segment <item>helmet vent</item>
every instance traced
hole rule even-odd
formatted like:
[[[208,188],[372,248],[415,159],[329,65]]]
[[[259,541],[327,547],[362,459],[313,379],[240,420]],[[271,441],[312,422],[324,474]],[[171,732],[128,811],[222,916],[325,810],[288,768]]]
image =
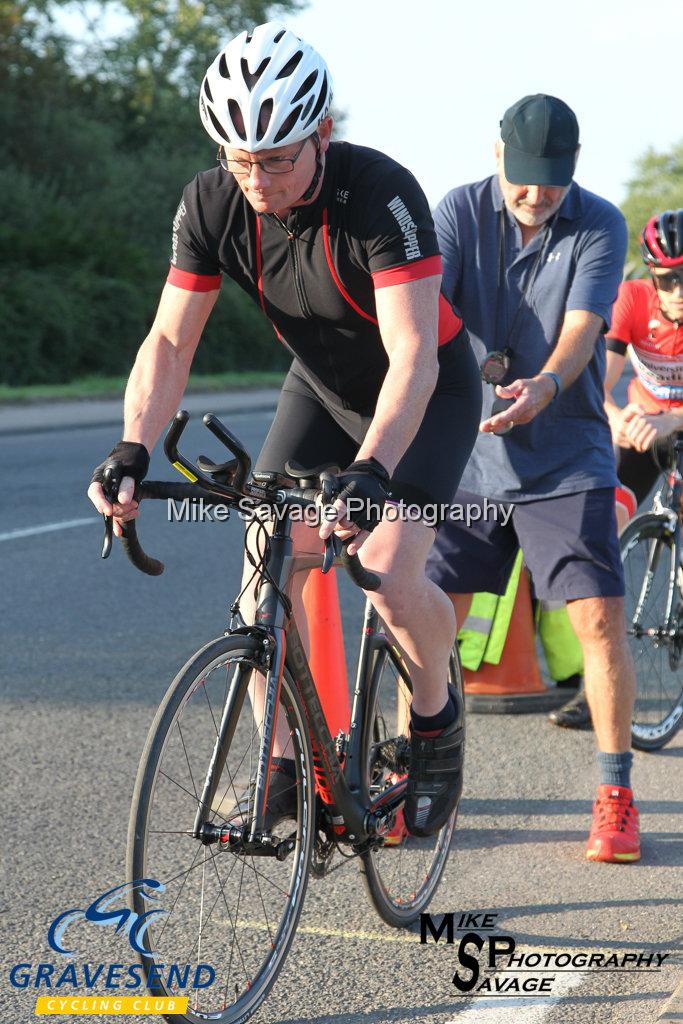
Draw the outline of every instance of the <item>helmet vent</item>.
[[[266,57],[254,73],[249,72],[248,61],[244,58],[241,59],[241,67],[243,78],[250,92],[252,90],[265,70],[271,58]]]
[[[285,78],[291,75],[301,61],[303,55],[302,51],[297,51],[284,66],[276,77],[279,79]]]
[[[265,100],[260,109],[256,137],[257,141],[261,141],[266,133],[271,119],[273,108],[273,100],[269,98],[270,99]]]
[[[230,140],[227,135],[225,130],[218,120],[215,116],[212,110],[208,107],[208,113],[214,127],[217,133],[229,144]]]
[[[298,119],[302,109],[302,105],[298,105],[289,115],[279,129],[273,141],[275,146],[282,141],[292,130]]]
[[[296,102],[303,98],[306,94],[313,86],[319,72],[315,71],[309,74],[291,101]]]
[[[209,85],[208,81],[205,77],[204,82],[204,91],[209,101],[213,103],[213,97]]]
[[[284,35],[286,30],[285,29],[281,29],[275,36],[273,40],[274,45],[280,41],[280,40]]]
[[[327,75],[324,74],[321,88],[314,108],[308,120],[307,125],[309,125],[314,122],[320,113],[326,101],[328,92],[327,83]]]
[[[237,134],[244,142],[247,138],[244,126],[244,120],[238,103],[234,99],[230,98],[228,100],[228,105],[229,113]]]
[[[228,69],[226,57],[224,53],[222,53],[220,58],[218,66],[219,74],[225,79],[230,79],[230,74]]]
[[[305,120],[312,106],[314,100],[314,96],[310,96],[306,104],[302,113],[302,121]]]

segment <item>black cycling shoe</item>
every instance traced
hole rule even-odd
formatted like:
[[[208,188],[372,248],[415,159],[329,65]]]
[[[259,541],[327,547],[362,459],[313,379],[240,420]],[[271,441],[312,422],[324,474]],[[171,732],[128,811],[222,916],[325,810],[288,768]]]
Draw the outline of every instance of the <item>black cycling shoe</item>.
[[[549,714],[548,718],[551,723],[564,728],[581,729],[592,729],[591,715],[583,687],[569,702]]]
[[[562,689],[572,689],[577,690],[581,688],[583,684],[583,677],[581,673],[576,673],[562,680],[556,680],[555,683],[556,687]]]
[[[297,798],[297,780],[287,772],[273,766],[270,776],[267,801],[263,825],[264,831],[271,832],[284,819],[296,819],[298,807]],[[230,813],[229,818],[232,824],[236,824],[235,819],[238,815],[245,819],[252,814],[255,786],[255,780],[250,787],[249,793],[242,798],[233,808]]]
[[[410,726],[411,740],[410,765],[404,810],[404,818],[407,829],[414,836],[425,837],[436,833],[445,825],[460,799],[463,783],[464,743],[464,716],[462,703],[453,689],[449,688],[457,709],[456,720],[438,736],[426,737],[414,733]]]

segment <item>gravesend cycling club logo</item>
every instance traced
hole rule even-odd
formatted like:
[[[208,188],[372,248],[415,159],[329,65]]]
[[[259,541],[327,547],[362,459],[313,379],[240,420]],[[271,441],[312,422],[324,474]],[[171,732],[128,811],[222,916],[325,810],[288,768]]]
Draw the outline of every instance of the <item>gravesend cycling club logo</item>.
[[[498,913],[472,913],[433,915],[426,913],[421,914],[420,944],[424,945],[442,942],[456,946],[457,967],[452,976],[452,983],[459,993],[466,997],[517,996],[553,996],[553,987],[557,980],[555,972],[583,974],[605,971],[610,973],[659,970],[672,953],[649,950],[622,952],[604,952],[562,949],[558,951],[531,949],[519,946],[513,936],[499,933],[496,922]]]
[[[86,906],[64,910],[53,919],[47,930],[47,943],[58,956],[58,961],[15,963],[9,970],[10,985],[16,989],[34,989],[51,995],[38,997],[35,1013],[137,1013],[184,1012],[189,998],[178,993],[207,988],[214,983],[216,971],[207,963],[162,963],[153,945],[153,933],[146,934],[151,923],[159,922],[161,930],[168,913],[160,904],[165,888],[164,883],[148,878],[116,886],[99,895]],[[74,958],[93,947],[94,929],[107,929],[141,958],[137,963],[105,963],[77,962]],[[169,993],[161,998],[144,996],[144,988]],[[132,991],[136,996],[112,995]],[[138,910],[132,909],[133,897]]]
[[[48,942],[52,949],[61,954],[68,955],[74,951],[63,946],[66,929],[77,920],[87,921],[99,926],[114,926],[117,933],[121,932],[128,937],[131,947],[143,956],[148,956],[152,953],[140,944],[153,917],[165,916],[168,912],[160,908],[153,908],[140,915],[128,907],[116,908],[114,904],[121,901],[127,892],[137,892],[145,902],[152,902],[158,898],[156,894],[164,893],[165,885],[153,879],[144,879],[129,885],[120,885],[102,894],[84,910],[80,909],[69,910],[55,918],[48,931]]]

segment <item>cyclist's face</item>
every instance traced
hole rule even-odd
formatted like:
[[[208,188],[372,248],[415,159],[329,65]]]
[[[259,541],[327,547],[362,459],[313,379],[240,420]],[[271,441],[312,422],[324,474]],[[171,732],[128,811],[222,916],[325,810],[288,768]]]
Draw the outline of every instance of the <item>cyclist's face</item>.
[[[540,226],[550,219],[559,208],[570,186],[521,185],[510,183],[505,176],[503,161],[503,144],[499,141],[496,146],[496,161],[498,176],[506,207],[522,225],[530,227]]]
[[[673,320],[679,321],[683,320],[683,264],[669,268],[651,268],[651,274],[656,286],[658,278],[664,278],[668,288],[657,288],[660,305],[663,312]]]
[[[228,159],[263,161],[270,157],[295,157],[300,149],[300,153],[292,169],[284,173],[269,174],[258,164],[253,164],[249,173],[234,175],[238,185],[254,210],[260,214],[286,211],[298,202],[308,187],[315,171],[316,151],[314,140],[310,138],[301,149],[300,143],[252,153],[226,146],[225,152]],[[331,118],[326,118],[318,128],[318,133],[321,155],[328,149],[332,124]]]

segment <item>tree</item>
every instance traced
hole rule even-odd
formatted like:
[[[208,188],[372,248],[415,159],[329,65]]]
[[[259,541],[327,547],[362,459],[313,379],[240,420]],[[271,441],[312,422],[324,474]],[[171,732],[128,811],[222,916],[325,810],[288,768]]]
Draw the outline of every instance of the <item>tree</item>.
[[[650,148],[637,160],[634,173],[627,186],[627,195],[621,208],[627,220],[629,238],[627,265],[633,265],[635,276],[639,276],[642,266],[639,244],[641,231],[649,218],[667,209],[683,207],[683,139],[669,153],[660,153]]]
[[[201,168],[212,166],[214,151],[201,126],[194,101],[201,75],[227,35],[297,5],[297,0],[273,6],[256,0],[204,0],[126,0],[131,29],[115,39],[99,41],[94,27],[81,40],[70,39],[59,27],[58,4],[45,0],[0,0],[0,260],[6,269],[0,280],[0,381],[11,384],[69,380],[89,373],[123,374],[130,368],[136,349],[149,328],[168,265],[171,225],[183,185]],[[288,361],[272,330],[254,302],[227,281],[205,333],[196,364],[198,369],[282,368]],[[115,5],[102,3],[102,14]]]

